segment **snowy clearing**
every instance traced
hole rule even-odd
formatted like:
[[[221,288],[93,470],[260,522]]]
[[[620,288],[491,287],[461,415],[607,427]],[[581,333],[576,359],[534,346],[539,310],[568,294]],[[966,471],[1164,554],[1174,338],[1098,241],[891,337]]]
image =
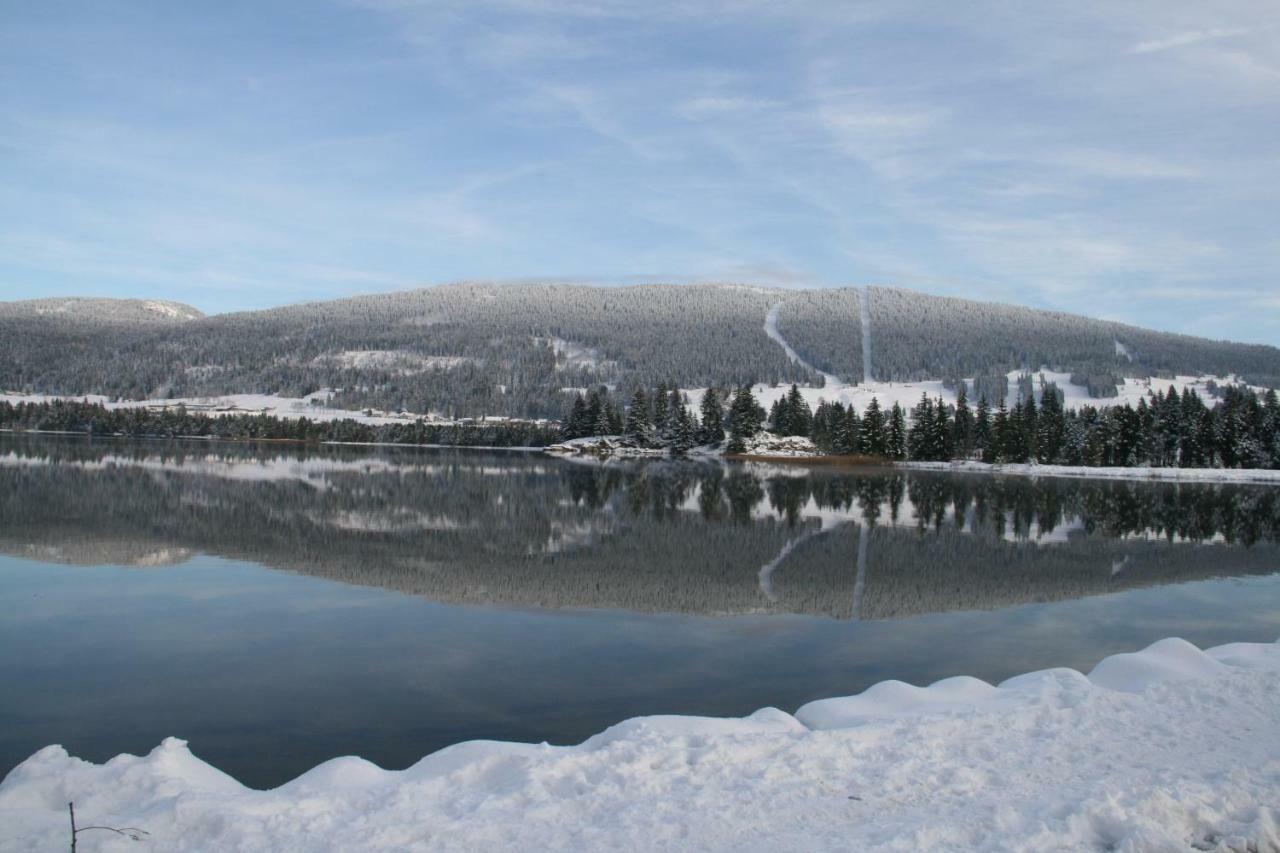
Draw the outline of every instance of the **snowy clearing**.
[[[945,388],[941,379],[906,382],[889,382],[870,379],[857,384],[846,383],[837,376],[819,371],[801,357],[784,337],[778,327],[778,313],[783,303],[779,302],[769,310],[764,325],[765,334],[783,349],[790,360],[821,375],[825,384],[823,388],[801,387],[800,392],[810,407],[815,408],[820,399],[854,406],[862,413],[874,397],[885,410],[897,403],[908,411],[926,394],[931,398],[941,397],[950,404],[956,403],[956,390]],[[1171,386],[1183,391],[1193,389],[1211,406],[1217,402],[1207,387],[1211,381],[1219,385],[1232,385],[1241,382],[1237,376],[1179,375],[1172,378],[1125,378],[1117,389],[1117,397],[1091,398],[1086,386],[1071,383],[1071,373],[1053,371],[1043,367],[1035,371],[1014,370],[1008,372],[1010,394],[1016,398],[1019,377],[1029,372],[1035,382],[1038,401],[1040,397],[1040,380],[1055,383],[1062,392],[1064,407],[1069,409],[1089,405],[1100,408],[1112,406],[1135,405],[1153,392],[1165,394]],[[866,314],[867,297],[865,291],[860,298],[863,309],[863,355],[865,375],[873,377],[871,332]],[[771,386],[760,384],[753,387],[753,393],[766,409],[790,390],[788,385]],[[689,399],[696,404],[705,388],[683,390]],[[1121,353],[1124,345],[1116,341],[1117,353]],[[1257,393],[1266,390],[1250,385]]]
[[[81,841],[86,850],[267,850],[280,851],[582,849],[673,850],[1280,850],[1280,644],[1232,644],[1201,651],[1183,640],[1167,638],[1140,652],[1105,658],[1087,677],[1071,669],[1052,669],[1015,677],[997,686],[960,676],[924,688],[885,681],[856,696],[808,703],[794,716],[769,708],[735,719],[662,716],[630,719],[574,747],[476,741],[449,747],[402,771],[385,771],[357,757],[336,758],[271,791],[252,791],[192,755],[184,741],[170,738],[145,757],[122,755],[100,766],[71,757],[58,745],[42,749],[0,782],[0,852],[66,848],[68,800],[83,823],[138,826],[151,833],[145,844],[101,836]]]
[[[429,370],[447,370],[477,362],[472,358],[453,356],[427,355],[405,350],[346,350],[322,355],[312,359],[311,364],[358,370],[385,370],[401,375],[411,375]]]
[[[822,400],[856,406],[861,414],[875,397],[883,410],[889,410],[895,402],[909,412],[920,400],[923,393],[934,399],[940,396],[951,405],[957,400],[955,390],[944,387],[942,380],[929,380],[910,382],[890,382],[874,381],[855,385],[845,384],[835,377],[826,374],[827,386],[820,388],[801,386],[798,390],[812,410]],[[1136,406],[1140,399],[1149,398],[1150,392],[1167,393],[1168,388],[1176,387],[1180,393],[1189,388],[1195,390],[1210,407],[1218,402],[1206,389],[1210,380],[1220,385],[1236,385],[1237,377],[1181,376],[1170,379],[1125,379],[1116,397],[1091,399],[1085,386],[1070,384],[1070,374],[1044,370],[1032,372],[1039,393],[1039,377],[1055,382],[1063,393],[1064,406],[1069,409],[1088,405],[1100,408],[1128,404]],[[790,386],[758,384],[752,388],[758,402],[767,409],[776,401],[789,392]],[[701,400],[704,388],[681,389],[693,405]],[[1008,375],[1011,395],[1016,394],[1017,382],[1023,371],[1011,371]],[[977,405],[971,394],[970,406]]]
[[[304,397],[288,397],[266,394],[232,394],[228,395],[142,400],[123,400],[114,403],[102,395],[60,396],[55,395],[6,393],[0,395],[0,400],[16,405],[20,403],[50,403],[62,400],[100,404],[111,410],[133,408],[173,408],[183,404],[191,414],[202,414],[215,417],[222,414],[264,414],[279,418],[307,418],[313,421],[326,421],[350,419],[364,424],[379,425],[413,421],[419,415],[380,413],[366,415],[363,410],[336,409],[328,405],[333,392],[326,388]]]

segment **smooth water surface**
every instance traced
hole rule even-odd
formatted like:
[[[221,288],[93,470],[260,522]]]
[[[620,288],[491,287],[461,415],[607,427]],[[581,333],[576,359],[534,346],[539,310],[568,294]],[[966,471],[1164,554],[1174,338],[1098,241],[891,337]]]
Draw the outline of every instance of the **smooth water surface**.
[[[1175,634],[1203,646],[1234,641],[1275,641],[1280,630],[1280,489],[1264,486],[1188,485],[666,462],[591,465],[534,454],[392,448],[315,448],[7,437],[0,444],[0,774],[50,742],[92,761],[149,750],[168,734],[186,738],[195,753],[254,787],[273,787],[335,755],[356,754],[395,769],[449,744],[474,737],[573,744],[627,717],[658,713],[742,715],[769,704],[790,711],[813,698],[853,693],[888,677],[922,684],[959,673],[994,680],[1049,665],[1089,669],[1101,657]]]

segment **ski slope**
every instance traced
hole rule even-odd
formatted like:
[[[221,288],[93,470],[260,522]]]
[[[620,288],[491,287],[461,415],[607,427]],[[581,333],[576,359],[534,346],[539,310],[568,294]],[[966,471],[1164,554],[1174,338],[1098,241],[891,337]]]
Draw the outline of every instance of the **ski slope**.
[[[908,411],[919,402],[922,394],[934,399],[940,397],[950,404],[956,403],[956,390],[946,388],[941,380],[906,382],[890,382],[868,379],[858,384],[849,384],[834,375],[819,370],[805,360],[784,337],[778,326],[778,315],[783,303],[778,301],[767,313],[763,329],[769,338],[779,345],[790,360],[822,376],[824,387],[803,386],[799,391],[812,410],[822,400],[856,406],[859,412],[864,411],[874,397],[886,411],[896,403]],[[1071,374],[1043,368],[1030,372],[1039,391],[1040,380],[1055,383],[1062,392],[1065,408],[1078,408],[1085,405],[1100,407],[1132,405],[1154,393],[1165,394],[1171,386],[1179,391],[1193,389],[1211,405],[1215,400],[1207,387],[1211,381],[1221,385],[1237,384],[1240,380],[1237,376],[1181,375],[1172,378],[1124,379],[1115,398],[1094,398],[1089,395],[1087,386],[1071,383]],[[752,391],[766,409],[788,392],[790,386],[757,384]],[[871,377],[872,351],[869,317],[864,314],[862,335],[864,374]],[[1011,395],[1015,394],[1018,380],[1026,371],[1014,370],[1007,373]],[[696,404],[705,388],[681,389]],[[861,303],[865,310],[865,292]]]

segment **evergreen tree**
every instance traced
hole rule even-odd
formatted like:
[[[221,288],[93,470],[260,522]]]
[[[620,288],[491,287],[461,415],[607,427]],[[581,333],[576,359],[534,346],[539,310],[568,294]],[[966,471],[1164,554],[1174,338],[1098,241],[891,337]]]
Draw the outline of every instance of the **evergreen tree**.
[[[642,445],[647,443],[651,437],[653,432],[648,399],[643,388],[637,387],[632,396],[631,402],[627,412],[624,428],[624,434],[641,442]]]
[[[887,448],[889,457],[898,461],[907,459],[907,429],[905,413],[899,403],[895,401],[889,415],[887,431]]]
[[[814,410],[809,433],[809,438],[820,451],[827,453],[833,452],[833,447],[835,430],[833,426],[835,407],[841,405],[837,403],[829,403],[824,399],[820,398],[818,404]]]
[[[780,435],[786,435],[789,428],[789,414],[787,410],[787,401],[785,397],[777,398],[771,405],[768,420],[771,431]]]
[[[601,435],[606,434],[600,429],[607,429],[607,423],[604,419],[604,409],[602,395],[602,389],[597,389],[590,392],[587,402],[583,426],[585,435]],[[603,389],[603,393],[607,395],[607,389]]]
[[[973,452],[977,454],[982,461],[991,461],[990,457],[993,446],[993,434],[990,408],[985,396],[981,396],[979,402],[974,423]]]
[[[590,435],[590,423],[587,403],[581,393],[576,393],[569,412],[563,422],[562,434],[565,439],[575,439]]]
[[[725,435],[723,419],[723,405],[719,392],[714,388],[708,388],[703,395],[701,403],[701,426],[700,441],[704,444],[718,443],[724,440]]]
[[[1043,464],[1055,464],[1061,455],[1065,428],[1065,422],[1060,393],[1052,382],[1042,386],[1041,407],[1036,426],[1036,459]]]
[[[953,456],[953,447],[951,438],[952,424],[952,418],[949,408],[941,396],[939,396],[934,407],[934,420],[930,435],[930,445],[932,458],[938,461],[950,461]]]
[[[624,431],[624,423],[622,415],[619,412],[612,399],[608,399],[605,405],[605,412],[607,420],[609,435],[621,435]]]
[[[1011,443],[1010,419],[1008,411],[1002,398],[992,418],[991,437],[988,448],[983,457],[983,462],[1003,462],[1008,461],[1007,451]]]
[[[597,412],[593,423],[592,434],[597,436],[616,435],[617,433],[613,431],[613,416],[612,405],[606,397],[596,408]]]
[[[1023,462],[1030,462],[1038,459],[1038,430],[1039,414],[1033,389],[1028,395],[1023,405],[1022,418],[1020,427],[1023,445],[1020,449]]]
[[[1193,389],[1188,388],[1182,393],[1181,410],[1179,452],[1179,464],[1184,467],[1202,467],[1207,464],[1206,457],[1208,446],[1206,439],[1209,433],[1208,412],[1202,401]]]
[[[926,393],[922,393],[921,399],[912,410],[911,424],[907,434],[907,452],[912,460],[929,460],[934,458],[930,450],[930,434],[934,427],[934,409],[933,402]]]
[[[855,407],[851,404],[844,412],[835,440],[836,452],[843,455],[856,455],[862,452],[861,427],[861,419]]]
[[[651,423],[655,432],[662,436],[668,430],[669,424],[669,400],[667,387],[665,382],[659,382],[653,396]]]
[[[684,454],[696,445],[698,432],[697,425],[688,408],[681,397],[677,402],[675,410],[672,447],[673,452],[677,454]]]
[[[1267,450],[1269,468],[1280,468],[1280,402],[1274,389],[1268,389],[1264,397],[1264,420],[1263,427],[1264,445]]]
[[[877,398],[873,397],[862,419],[861,427],[860,446],[861,452],[867,455],[885,457],[888,453],[888,442],[883,413]]]
[[[975,439],[974,432],[975,426],[973,414],[968,405],[965,384],[961,381],[957,394],[957,400],[951,434],[951,440],[954,450],[954,457],[967,460],[973,453]]]
[[[786,398],[787,431],[782,435],[797,436],[807,436],[810,432],[812,424],[812,413],[796,384],[792,384]]]
[[[749,385],[742,385],[737,390],[730,406],[729,417],[730,443],[729,448],[731,453],[742,453],[745,449],[745,440],[753,437],[760,431],[763,420],[763,411],[758,404]]]

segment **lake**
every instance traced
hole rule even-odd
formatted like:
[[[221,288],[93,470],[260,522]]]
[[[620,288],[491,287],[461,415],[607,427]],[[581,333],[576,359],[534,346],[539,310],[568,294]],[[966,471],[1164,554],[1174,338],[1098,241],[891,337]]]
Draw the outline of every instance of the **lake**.
[[[1276,640],[1280,633],[1280,489],[1264,486],[1038,479],[973,474],[664,461],[598,464],[520,452],[124,441],[0,435],[0,775],[50,742],[96,762],[122,752],[145,753],[170,734],[188,739],[194,753],[253,787],[273,787],[335,755],[358,754],[388,768],[404,768],[435,749],[470,738],[575,743],[627,717],[650,714],[742,715],[768,705],[791,711],[811,699],[854,693],[889,677],[919,684],[962,673],[992,681],[1052,665],[1087,670],[1102,657],[1175,635],[1199,645]]]

